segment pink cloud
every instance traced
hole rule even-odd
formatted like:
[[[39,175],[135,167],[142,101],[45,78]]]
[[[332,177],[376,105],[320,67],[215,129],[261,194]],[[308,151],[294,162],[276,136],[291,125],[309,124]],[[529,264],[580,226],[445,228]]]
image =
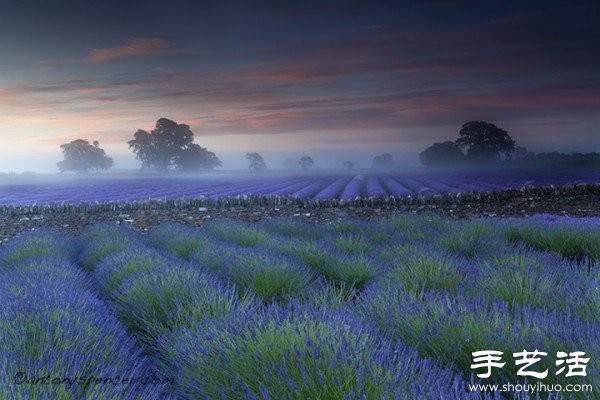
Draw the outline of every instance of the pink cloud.
[[[86,60],[95,63],[102,63],[112,59],[133,57],[150,56],[158,56],[167,54],[171,54],[178,51],[176,49],[172,48],[169,42],[163,39],[153,38],[141,38],[137,39],[129,39],[125,44],[121,46],[103,49],[92,49]]]

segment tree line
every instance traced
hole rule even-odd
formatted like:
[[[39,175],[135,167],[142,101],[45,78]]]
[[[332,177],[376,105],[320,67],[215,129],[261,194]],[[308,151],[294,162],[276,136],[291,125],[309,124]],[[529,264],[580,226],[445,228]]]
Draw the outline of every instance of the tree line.
[[[161,118],[155,123],[155,128],[149,132],[139,128],[133,135],[133,139],[127,142],[129,148],[141,163],[142,170],[155,170],[161,172],[176,170],[184,172],[209,171],[221,166],[222,162],[214,153],[194,142],[194,135],[189,125],[181,124],[166,118]],[[113,165],[113,161],[99,145],[98,140],[92,143],[83,139],[78,139],[60,146],[64,159],[56,164],[61,172],[72,171],[80,173],[110,169]],[[248,169],[254,171],[261,171],[267,169],[267,164],[261,155],[256,152],[249,152],[244,156],[249,163]],[[311,156],[305,155],[287,165],[291,169],[296,168],[307,170],[313,167],[314,161]],[[392,156],[386,153],[375,157],[373,161],[373,166],[383,168],[392,167],[394,163]],[[343,166],[347,169],[353,169],[354,165],[353,161],[344,161]]]
[[[457,140],[434,143],[419,154],[420,161],[424,166],[441,167],[484,165],[499,163],[528,167],[548,166],[569,167],[600,167],[600,153],[580,154],[543,153],[535,154],[527,151],[524,147],[518,146],[507,132],[493,124],[485,121],[469,121],[462,125]],[[142,169],[151,169],[161,172],[175,170],[184,172],[209,171],[221,166],[222,162],[214,153],[194,142],[194,134],[188,125],[178,123],[166,118],[160,118],[150,132],[140,129],[133,134],[133,139],[127,142],[129,148],[140,162]],[[57,163],[60,172],[73,171],[81,173],[108,169],[113,166],[113,161],[98,144],[97,140],[91,143],[86,140],[78,139],[60,146],[65,159]],[[374,156],[371,168],[390,169],[398,165],[391,154],[386,153]],[[245,155],[250,171],[261,171],[267,169],[267,164],[258,152],[250,152]],[[313,167],[315,161],[309,156],[305,155],[296,160],[287,160],[283,166],[288,169],[297,168],[307,170]],[[354,163],[348,160],[343,162],[342,166],[350,171],[354,168]]]
[[[600,153],[577,153],[565,154],[557,152],[535,154],[529,151],[524,147],[518,146],[511,136],[503,129],[498,127],[494,124],[486,121],[470,121],[463,124],[459,132],[459,138],[454,141],[447,141],[434,143],[418,155],[422,165],[436,167],[501,165],[515,167],[542,167],[565,168],[600,168]]]
[[[140,129],[135,132],[132,140],[127,142],[130,149],[141,162],[142,170],[150,169],[162,172],[173,170],[185,172],[201,171],[202,170],[209,171],[221,166],[222,162],[214,153],[194,142],[194,135],[189,126],[185,124],[181,124],[166,118],[160,118],[150,132]],[[60,146],[64,159],[56,164],[61,172],[71,171],[82,173],[110,169],[113,165],[113,161],[99,145],[98,140],[91,143],[83,139],[78,139]],[[265,170],[267,166],[262,156],[256,152],[249,152],[245,156],[249,163],[249,169],[253,171]],[[314,163],[313,159],[309,156],[302,156],[297,162],[298,167],[305,170],[310,169]]]

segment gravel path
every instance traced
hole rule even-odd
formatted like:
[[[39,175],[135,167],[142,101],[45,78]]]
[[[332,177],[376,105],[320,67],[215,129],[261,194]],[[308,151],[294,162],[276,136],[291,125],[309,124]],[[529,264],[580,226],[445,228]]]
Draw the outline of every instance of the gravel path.
[[[370,220],[376,220],[389,217],[399,213],[434,213],[458,219],[467,219],[477,217],[503,217],[528,216],[541,213],[579,217],[600,216],[600,184],[531,188],[484,193],[465,193],[427,198],[385,198],[325,201],[278,198],[229,199],[218,203],[205,203],[201,201],[179,201],[89,205],[46,207],[0,207],[0,241],[4,242],[19,232],[44,227],[52,227],[72,234],[88,224],[101,221],[111,221],[124,224],[130,224],[136,229],[143,231],[155,225],[169,221],[181,222],[193,226],[200,226],[208,220],[229,218],[250,221],[281,217],[301,218],[315,223],[321,223],[348,217]]]

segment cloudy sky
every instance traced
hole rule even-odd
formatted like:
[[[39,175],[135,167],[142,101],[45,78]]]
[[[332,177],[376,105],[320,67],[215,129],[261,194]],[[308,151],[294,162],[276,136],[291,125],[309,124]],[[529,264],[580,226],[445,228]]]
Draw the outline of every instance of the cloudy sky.
[[[78,138],[98,140],[121,169],[139,166],[125,144],[139,128],[150,130],[158,118],[165,117],[191,125],[198,143],[218,154],[226,168],[244,167],[243,153],[259,150],[272,167],[279,167],[283,158],[309,154],[324,168],[352,157],[367,166],[375,154],[389,152],[399,159],[414,161],[417,153],[435,141],[454,140],[461,125],[468,120],[486,120],[506,129],[520,145],[535,151],[600,151],[600,23],[600,8],[595,1],[497,1],[295,1],[52,1],[3,0],[0,16],[0,171],[32,170],[54,172],[61,157],[59,145]]]

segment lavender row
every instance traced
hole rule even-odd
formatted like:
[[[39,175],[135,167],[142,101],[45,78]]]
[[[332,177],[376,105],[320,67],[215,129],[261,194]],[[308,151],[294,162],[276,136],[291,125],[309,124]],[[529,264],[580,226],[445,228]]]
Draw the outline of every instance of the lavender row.
[[[36,232],[17,237],[0,255],[4,269],[0,276],[0,398],[42,400],[52,398],[83,398],[90,399],[113,398],[142,400],[168,398],[160,393],[170,383],[158,377],[152,364],[107,307],[94,293],[93,284],[87,275],[70,261],[72,247],[64,237],[60,242],[56,241],[58,235],[51,232]],[[67,250],[61,259],[55,254]]]
[[[455,193],[463,191],[476,191],[483,192],[514,188],[518,189],[532,185],[537,186],[555,184],[598,183],[598,176],[570,175],[566,174],[546,175],[540,173],[524,172],[521,176],[514,173],[503,173],[483,172],[479,174],[473,173],[411,173],[391,175],[353,175],[269,176],[244,178],[237,176],[182,178],[144,178],[96,179],[88,180],[78,179],[71,182],[12,185],[0,186],[0,204],[12,205],[43,204],[116,201],[117,202],[157,199],[162,200],[204,198],[215,200],[238,196],[287,196],[317,200],[338,199],[347,200],[364,196],[413,196]]]

